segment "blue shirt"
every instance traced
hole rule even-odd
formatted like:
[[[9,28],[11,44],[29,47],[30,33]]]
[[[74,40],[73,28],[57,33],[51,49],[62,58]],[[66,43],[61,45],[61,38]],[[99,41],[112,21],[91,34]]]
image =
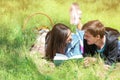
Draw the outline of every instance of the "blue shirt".
[[[82,55],[84,48],[83,50],[84,45],[83,47],[84,34],[84,31],[77,30],[76,33],[75,32],[72,36],[72,40],[71,43],[68,44],[65,50],[65,55],[70,58],[71,57],[78,55]]]

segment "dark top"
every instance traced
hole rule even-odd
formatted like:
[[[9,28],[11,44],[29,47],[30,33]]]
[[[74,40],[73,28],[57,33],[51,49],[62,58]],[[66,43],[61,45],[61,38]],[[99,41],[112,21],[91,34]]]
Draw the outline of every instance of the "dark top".
[[[118,37],[120,36],[119,32],[118,34],[115,34],[111,31],[107,31],[105,32],[106,40],[105,47],[102,55],[105,55],[103,56],[105,57],[101,56],[101,55],[100,53],[101,58],[103,58],[105,60],[105,64],[111,65],[116,62],[118,54],[120,54],[120,52],[118,50]],[[95,45],[88,45],[86,40],[84,40],[84,54],[83,55],[84,57],[89,56],[95,56],[93,55],[98,54],[97,50],[97,46]]]

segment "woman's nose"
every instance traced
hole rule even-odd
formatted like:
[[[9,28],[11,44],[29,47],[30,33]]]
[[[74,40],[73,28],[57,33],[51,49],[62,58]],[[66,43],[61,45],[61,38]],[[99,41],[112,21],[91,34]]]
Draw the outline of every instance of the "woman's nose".
[[[69,37],[69,42],[73,41],[72,40],[72,36]]]
[[[72,40],[72,38],[70,38],[70,43]]]

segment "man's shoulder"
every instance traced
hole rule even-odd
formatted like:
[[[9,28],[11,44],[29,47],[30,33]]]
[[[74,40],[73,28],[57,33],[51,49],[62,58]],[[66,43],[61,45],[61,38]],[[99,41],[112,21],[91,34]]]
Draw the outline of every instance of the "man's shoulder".
[[[106,31],[105,34],[107,41],[112,42],[118,40],[118,37],[120,37],[120,34],[119,33],[115,33],[111,31]]]

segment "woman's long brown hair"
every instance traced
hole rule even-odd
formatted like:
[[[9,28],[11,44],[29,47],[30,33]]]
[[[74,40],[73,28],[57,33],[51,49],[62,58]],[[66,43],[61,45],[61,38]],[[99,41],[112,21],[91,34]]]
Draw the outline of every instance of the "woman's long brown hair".
[[[46,36],[46,47],[45,51],[46,51],[45,57],[50,60],[54,60],[53,59],[57,52],[58,53],[64,54],[65,52],[66,41],[68,33],[68,30],[70,30],[69,27],[66,26],[66,25],[59,23],[57,24],[55,24],[50,32],[48,32],[48,34]]]

